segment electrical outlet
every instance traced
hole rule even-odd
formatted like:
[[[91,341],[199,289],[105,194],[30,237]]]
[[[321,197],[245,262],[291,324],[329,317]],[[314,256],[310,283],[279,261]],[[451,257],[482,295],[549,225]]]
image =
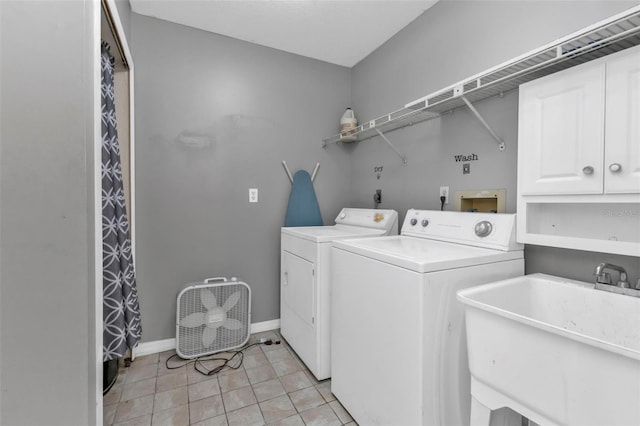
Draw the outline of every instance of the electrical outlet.
[[[374,202],[376,206],[381,203],[381,189],[376,189],[374,194],[373,196]]]
[[[449,186],[441,186],[440,189],[440,194],[441,198],[443,195],[445,198],[445,204],[448,204],[449,200]]]
[[[249,202],[252,203],[257,203],[258,201],[258,189],[256,188],[249,188]]]

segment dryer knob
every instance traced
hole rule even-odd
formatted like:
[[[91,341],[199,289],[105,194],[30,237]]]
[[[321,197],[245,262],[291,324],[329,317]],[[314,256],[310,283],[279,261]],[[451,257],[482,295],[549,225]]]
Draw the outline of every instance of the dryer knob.
[[[427,227],[429,223],[430,222],[426,219],[423,219],[421,222],[422,227]]]
[[[342,219],[346,218],[347,214],[348,213],[344,212],[340,214],[340,219]]]
[[[416,218],[412,218],[410,221],[411,226],[415,226],[417,224],[417,220]]]
[[[492,231],[492,226],[491,222],[487,221],[481,221],[475,225],[475,234],[479,237],[485,237],[489,235]]]

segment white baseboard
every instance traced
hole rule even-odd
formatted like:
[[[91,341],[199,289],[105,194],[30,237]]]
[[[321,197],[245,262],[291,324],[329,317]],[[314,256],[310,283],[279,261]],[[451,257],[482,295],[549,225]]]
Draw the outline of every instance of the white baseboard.
[[[162,352],[175,349],[176,347],[176,338],[171,338],[169,339],[159,340],[147,342],[140,343],[137,347],[134,348],[133,353],[134,354],[133,359],[138,357]]]
[[[172,350],[176,348],[176,338],[171,338],[169,339],[159,340],[140,343],[133,351],[133,359],[142,356],[163,352],[168,350]],[[278,329],[280,326],[280,320],[278,319],[256,323],[251,324],[251,334]]]
[[[280,328],[280,319],[276,319],[274,320],[266,321],[258,323],[251,324],[251,334],[263,332],[273,330]]]

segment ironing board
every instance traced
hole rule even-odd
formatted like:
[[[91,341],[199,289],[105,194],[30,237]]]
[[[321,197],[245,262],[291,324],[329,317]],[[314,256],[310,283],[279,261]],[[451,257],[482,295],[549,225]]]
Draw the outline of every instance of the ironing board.
[[[285,227],[316,226],[322,226],[323,223],[318,203],[313,186],[313,183],[309,173],[303,170],[299,170],[294,175],[292,179],[292,186],[285,218]]]

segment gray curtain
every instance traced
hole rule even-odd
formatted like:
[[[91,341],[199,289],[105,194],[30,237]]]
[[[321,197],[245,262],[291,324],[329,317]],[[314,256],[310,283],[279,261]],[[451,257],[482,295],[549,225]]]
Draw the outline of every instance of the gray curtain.
[[[101,61],[102,75],[102,215],[103,241],[103,360],[107,361],[123,356],[128,348],[135,348],[141,336],[140,315],[128,223],[123,188],[121,166],[114,101],[114,59],[109,50],[109,45],[103,41]]]

